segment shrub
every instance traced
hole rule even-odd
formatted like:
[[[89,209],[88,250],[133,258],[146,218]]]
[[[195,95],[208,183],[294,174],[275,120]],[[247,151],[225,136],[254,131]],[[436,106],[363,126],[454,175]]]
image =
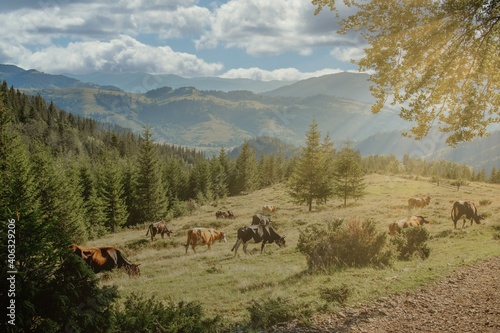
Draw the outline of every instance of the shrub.
[[[351,220],[346,223],[342,220],[337,220],[332,222],[328,222],[326,226],[315,225],[308,227],[300,234],[298,244],[298,249],[306,255],[308,266],[311,271],[315,271],[328,270],[332,268],[374,265],[382,266],[391,264],[393,258],[393,254],[386,241],[386,234],[377,232],[375,224],[371,221],[361,222],[357,220]]]
[[[346,284],[342,284],[341,286],[332,288],[324,288],[320,289],[320,297],[324,300],[328,302],[335,302],[343,306],[351,295],[352,292]]]
[[[299,311],[295,310],[297,308],[289,301],[279,297],[275,299],[269,299],[261,303],[254,300],[251,306],[246,309],[250,312],[250,327],[257,329],[267,329],[276,324],[289,321],[297,317]]]
[[[170,303],[166,304],[153,298],[145,298],[136,294],[132,294],[126,298],[122,308],[116,310],[115,315],[116,319],[115,332],[182,332],[186,333],[193,332],[219,332],[223,325],[219,317],[205,319],[201,305],[194,303],[189,303],[181,302],[177,304]]]
[[[423,259],[427,258],[430,254],[430,249],[426,243],[429,238],[430,234],[426,228],[420,227],[414,228],[408,228],[402,229],[401,233],[395,236],[391,240],[392,244],[394,244],[398,253],[398,259],[405,260],[411,259],[415,255],[416,255]]]

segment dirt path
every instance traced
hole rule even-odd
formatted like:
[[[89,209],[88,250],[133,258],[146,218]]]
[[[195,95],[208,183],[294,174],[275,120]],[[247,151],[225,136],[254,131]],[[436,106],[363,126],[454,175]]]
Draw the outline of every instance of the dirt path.
[[[271,332],[289,332],[302,333],[325,332],[364,332],[368,333],[405,332],[451,332],[456,333],[469,332],[473,333],[486,332],[500,332],[500,256],[489,260],[476,263],[462,268],[441,280],[416,292],[382,298],[370,305],[344,309],[344,311],[319,318],[309,327],[300,327],[293,323],[276,328]]]

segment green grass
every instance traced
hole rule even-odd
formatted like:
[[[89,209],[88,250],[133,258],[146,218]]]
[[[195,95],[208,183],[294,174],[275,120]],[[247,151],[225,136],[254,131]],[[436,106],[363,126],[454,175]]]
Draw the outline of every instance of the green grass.
[[[125,273],[120,271],[104,274],[101,278],[101,284],[116,285],[122,294],[139,293],[173,301],[200,302],[208,315],[221,315],[228,323],[243,323],[249,320],[249,308],[254,300],[258,302],[278,298],[285,299],[299,309],[308,309],[316,312],[340,310],[339,304],[327,304],[320,296],[324,288],[338,288],[344,283],[351,292],[347,305],[368,302],[391,293],[416,289],[446,275],[464,265],[483,259],[500,255],[500,186],[473,182],[457,191],[451,187],[437,186],[425,180],[420,181],[379,175],[366,176],[367,195],[357,202],[351,202],[347,208],[340,208],[342,202],[333,200],[309,213],[307,207],[294,204],[286,193],[286,189],[280,185],[242,196],[228,198],[216,206],[202,206],[194,215],[173,220],[167,225],[176,232],[169,238],[157,238],[152,244],[146,236],[146,228],[128,229],[93,241],[85,245],[111,245],[121,247],[132,262],[141,262],[141,277],[130,280]],[[339,218],[364,220],[371,219],[376,222],[381,231],[386,231],[389,223],[413,214],[426,216],[432,223],[426,226],[432,235],[428,243],[431,250],[430,257],[424,260],[397,261],[392,268],[348,268],[329,274],[308,274],[306,259],[296,248],[299,234],[307,225],[329,221]],[[274,244],[267,245],[264,254],[260,255],[260,244],[248,245],[249,254],[244,254],[241,246],[235,259],[230,251],[235,241],[237,227],[251,224],[251,217],[265,204],[274,204],[280,208],[273,216],[274,224],[279,234],[286,234],[287,247],[280,249]],[[191,247],[185,255],[186,230],[193,226],[216,226],[228,234],[228,243],[215,243],[209,253],[203,245],[197,247],[198,254],[194,254]],[[476,203],[480,214],[488,216],[481,225],[467,223],[467,228],[454,230],[450,215],[451,207],[454,200],[470,200]],[[430,206],[409,212],[406,207],[409,196],[432,196]],[[235,220],[216,220],[214,214],[219,209],[230,209],[237,215]]]

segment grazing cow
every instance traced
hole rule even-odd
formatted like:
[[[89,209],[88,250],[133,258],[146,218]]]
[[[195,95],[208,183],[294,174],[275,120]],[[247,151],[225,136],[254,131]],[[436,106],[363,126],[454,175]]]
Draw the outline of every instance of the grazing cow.
[[[480,225],[480,221],[485,218],[477,214],[477,209],[473,202],[465,201],[455,201],[452,208],[451,213],[451,217],[454,223],[455,230],[457,226],[457,222],[463,215],[463,223],[462,228],[464,228],[466,221],[466,219],[470,219],[470,223],[472,227],[473,221]]]
[[[430,204],[431,197],[429,196],[425,196],[427,197],[415,198],[410,198],[408,201],[408,208],[409,210],[415,207],[418,208],[422,208]]]
[[[270,205],[265,205],[262,207],[262,211],[266,211],[271,213],[276,211],[278,208],[276,206]]]
[[[235,217],[232,211],[226,210],[228,211],[222,211],[220,210],[215,213],[216,219],[222,218],[226,219],[227,218],[231,219],[235,219]]]
[[[167,234],[168,238],[174,232],[170,230],[169,230],[166,225],[164,221],[158,221],[160,222],[156,222],[149,225],[148,230],[146,234],[146,237],[149,233],[151,236],[151,241],[153,241],[156,234],[161,234],[162,239],[164,239],[164,234]]]
[[[389,234],[392,235],[396,234],[401,232],[401,229],[406,228],[412,227],[423,226],[424,224],[428,224],[431,223],[422,216],[411,216],[411,217],[394,222],[392,222],[389,226]]]
[[[259,214],[255,214],[252,218],[252,225],[263,225],[265,226],[270,225],[271,221],[272,222],[270,217],[263,215]]]
[[[207,250],[211,250],[211,245],[217,240],[227,242],[226,236],[224,232],[216,230],[212,228],[193,228],[188,230],[187,235],[186,253],[187,253],[190,244],[192,248],[196,254],[196,247],[199,240],[202,244],[206,244],[208,248]]]
[[[73,244],[68,246],[68,249],[72,251],[84,260],[96,274],[105,271],[111,271],[114,267],[124,268],[130,277],[140,275],[139,264],[134,264],[127,259],[121,252],[119,249],[110,246],[104,247],[94,247],[80,246]]]
[[[269,226],[265,228],[268,232],[261,233],[262,229],[262,226],[250,225],[252,226],[246,226],[238,229],[237,234],[237,240],[231,251],[234,251],[234,256],[236,256],[237,251],[241,243],[243,243],[243,249],[246,254],[247,252],[247,247],[249,242],[253,239],[254,243],[258,243],[262,242],[261,249],[262,254],[266,243],[271,243],[275,242],[280,247],[285,247],[285,236],[279,236],[273,228]]]

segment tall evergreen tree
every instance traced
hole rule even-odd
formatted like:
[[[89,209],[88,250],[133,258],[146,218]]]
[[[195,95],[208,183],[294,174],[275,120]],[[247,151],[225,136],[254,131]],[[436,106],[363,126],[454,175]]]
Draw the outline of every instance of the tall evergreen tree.
[[[333,153],[333,148],[326,144],[321,145],[321,134],[318,129],[318,125],[316,121],[312,121],[309,130],[306,135],[306,146],[301,149],[301,153],[289,182],[289,192],[291,196],[297,203],[301,204],[306,203],[310,212],[314,201],[318,204],[323,204],[332,195],[331,184],[329,180],[330,176],[328,172],[331,168],[327,164],[330,160],[329,156]]]
[[[211,186],[211,191],[215,200],[225,198],[228,194],[227,180],[228,176],[225,171],[224,166],[220,163],[220,159],[218,157],[214,156],[210,161]]]
[[[347,199],[352,198],[357,199],[363,196],[365,186],[363,178],[364,174],[361,168],[361,158],[358,152],[353,150],[348,142],[346,142],[342,150],[338,153],[335,161],[333,183],[334,181],[334,194],[344,200],[344,208],[347,204]]]
[[[191,198],[196,198],[198,202],[202,203],[209,199],[209,201],[213,199],[213,194],[211,190],[211,175],[209,163],[205,160],[199,160],[194,165],[190,175],[189,185],[190,189],[190,193]]]
[[[164,168],[163,172],[165,181],[168,185],[168,191],[169,205],[171,206],[174,201],[183,200],[188,200],[188,184],[189,182],[188,165],[181,160],[176,158],[169,158]]]
[[[146,127],[143,140],[141,147],[140,154],[136,162],[137,166],[137,174],[135,182],[135,189],[134,193],[135,199],[135,210],[137,214],[132,224],[153,222],[164,218],[167,213],[168,207],[168,203],[164,187],[160,164],[157,151],[157,147],[151,137],[150,128]]]
[[[102,175],[100,193],[102,198],[104,209],[103,211],[105,216],[105,224],[113,234],[116,230],[116,228],[125,224],[128,217],[127,207],[125,202],[124,187],[121,172],[116,165],[116,163],[106,163]]]
[[[258,164],[255,151],[250,145],[249,141],[245,141],[239,154],[236,161],[234,177],[234,181],[233,194],[238,194],[244,192],[250,192],[254,190],[258,187]]]

